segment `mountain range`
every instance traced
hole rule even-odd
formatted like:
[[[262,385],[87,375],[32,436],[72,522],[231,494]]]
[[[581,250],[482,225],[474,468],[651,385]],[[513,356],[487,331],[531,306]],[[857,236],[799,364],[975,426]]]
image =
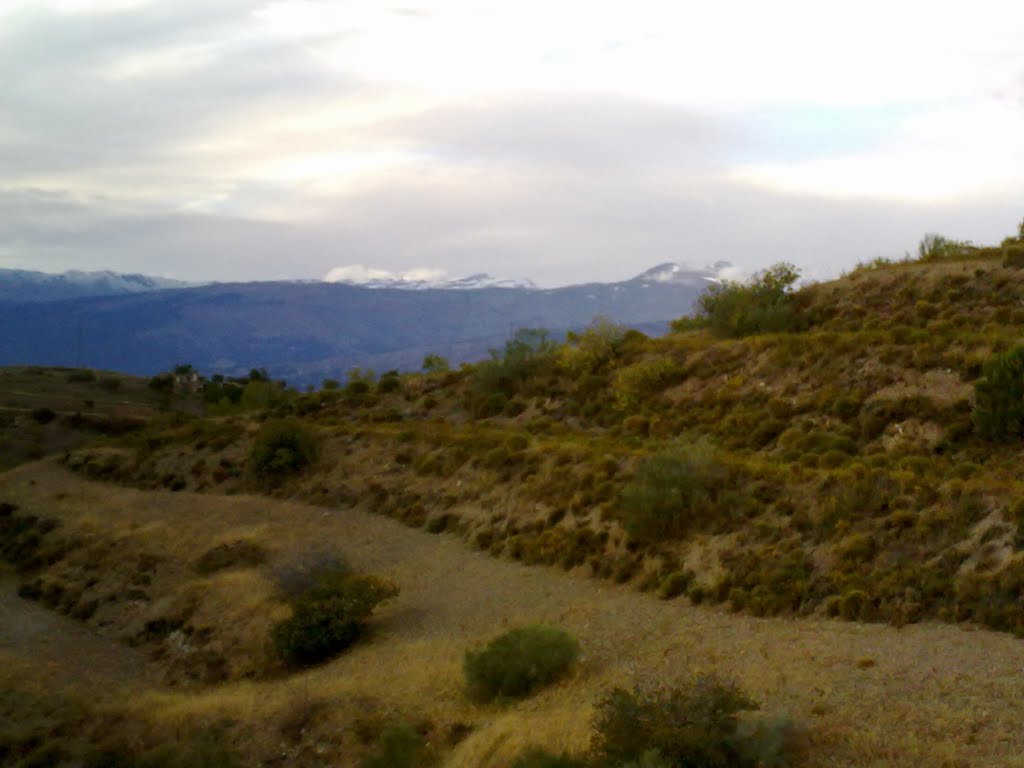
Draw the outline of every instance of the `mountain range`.
[[[339,377],[352,368],[409,370],[418,368],[426,354],[443,355],[454,365],[484,357],[521,327],[546,328],[557,338],[569,330],[583,328],[598,315],[654,335],[664,331],[669,321],[692,310],[695,298],[725,264],[694,268],[667,262],[628,280],[542,289],[526,281],[509,286],[484,274],[434,285],[382,279],[358,284],[319,281],[189,284],[157,278],[103,272],[56,275],[0,269],[0,365],[25,364],[83,366],[148,376],[186,362],[205,373],[243,374],[255,367],[299,385]]]

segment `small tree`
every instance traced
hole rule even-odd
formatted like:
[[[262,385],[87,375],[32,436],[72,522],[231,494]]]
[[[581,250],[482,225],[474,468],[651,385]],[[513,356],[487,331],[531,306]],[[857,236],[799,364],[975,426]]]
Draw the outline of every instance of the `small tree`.
[[[436,354],[429,354],[424,357],[422,365],[423,371],[427,373],[442,373],[450,370],[450,365],[448,360],[443,356]]]
[[[980,436],[997,443],[1024,438],[1024,344],[1002,354],[993,355],[983,366],[981,379],[976,382],[973,415],[974,424]]]
[[[758,333],[785,332],[797,330],[799,323],[797,308],[792,289],[801,274],[793,264],[779,263],[757,274],[747,283],[726,280],[711,286],[698,298],[698,318],[706,322],[715,335],[732,338]]]
[[[969,255],[974,249],[972,243],[965,241],[960,241],[947,238],[939,234],[927,233],[920,241],[918,247],[918,256],[921,261],[930,261],[953,260]]]

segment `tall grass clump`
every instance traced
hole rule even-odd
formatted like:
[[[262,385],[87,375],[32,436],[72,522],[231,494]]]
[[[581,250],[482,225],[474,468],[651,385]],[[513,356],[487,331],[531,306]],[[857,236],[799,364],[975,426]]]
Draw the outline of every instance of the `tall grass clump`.
[[[545,626],[528,626],[511,630],[497,637],[479,652],[467,652],[464,661],[464,674],[470,697],[479,702],[488,702],[497,699],[523,698],[567,675],[578,657],[580,648],[577,641],[564,630]]]

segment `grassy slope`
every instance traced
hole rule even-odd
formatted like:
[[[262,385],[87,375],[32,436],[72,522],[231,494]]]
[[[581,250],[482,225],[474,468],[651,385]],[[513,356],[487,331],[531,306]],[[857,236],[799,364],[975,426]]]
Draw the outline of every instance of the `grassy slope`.
[[[362,748],[354,734],[394,715],[420,723],[438,745],[459,723],[472,729],[469,737],[444,750],[448,766],[500,768],[528,744],[581,751],[588,744],[590,707],[603,689],[647,678],[667,682],[712,672],[737,679],[771,713],[785,712],[807,726],[808,764],[841,766],[1020,765],[1024,742],[1017,726],[1024,713],[1015,682],[1024,654],[1018,642],[1006,635],[933,624],[896,628],[819,620],[754,619],[678,602],[667,603],[598,581],[545,568],[521,566],[469,551],[451,536],[431,536],[359,510],[333,511],[263,498],[143,492],[84,482],[48,463],[26,466],[0,477],[0,497],[19,504],[23,511],[55,515],[63,531],[115,539],[127,558],[142,550],[161,560],[147,589],[150,600],[124,607],[119,621],[106,625],[94,617],[87,631],[109,637],[120,634],[132,610],[150,610],[180,589],[201,589],[212,604],[264,602],[260,611],[204,614],[214,633],[262,634],[261,614],[277,601],[266,580],[276,561],[326,544],[337,545],[357,566],[397,581],[403,594],[375,618],[372,640],[320,668],[292,676],[195,688],[166,688],[139,675],[130,699],[109,686],[85,686],[72,659],[58,669],[46,666],[37,644],[3,638],[3,707],[28,707],[27,690],[47,702],[59,696],[76,701],[77,732],[89,733],[88,724],[118,722],[117,733],[139,740],[167,738],[193,727],[227,722],[230,738],[252,760],[287,754],[286,764],[353,764]],[[566,627],[581,640],[585,659],[572,679],[519,705],[478,707],[466,701],[460,682],[462,653],[511,625],[541,621]],[[240,536],[264,544],[274,553],[269,565],[200,580],[190,571],[197,554],[211,543]],[[43,719],[21,710],[22,728]]]
[[[0,470],[56,452],[76,447],[95,438],[97,434],[129,431],[158,416],[162,404],[157,394],[147,387],[147,380],[112,372],[96,372],[85,369],[49,368],[30,366],[0,367]]]
[[[381,615],[377,640],[317,671],[273,683],[233,683],[189,695],[164,691],[131,717],[156,720],[226,715],[258,752],[282,748],[264,723],[310,722],[287,747],[295,761],[317,747],[356,756],[363,708],[380,718],[429,719],[428,734],[438,743],[460,722],[478,729],[450,752],[453,765],[504,765],[530,735],[554,749],[585,745],[587,705],[604,686],[648,675],[670,678],[711,669],[736,677],[773,711],[786,710],[811,727],[812,753],[828,765],[1013,764],[1016,712],[1011,682],[1022,659],[1012,637],[917,622],[934,618],[1023,630],[1019,445],[993,446],[973,435],[970,416],[973,386],[987,357],[1019,342],[1024,313],[1024,274],[983,251],[971,260],[881,266],[797,294],[805,331],[722,341],[698,330],[652,340],[629,334],[596,366],[579,366],[581,344],[560,350],[510,385],[483,367],[403,378],[394,391],[347,389],[284,397],[274,414],[306,422],[322,439],[317,466],[277,484],[253,476],[246,461],[259,423],[248,414],[168,423],[70,455],[65,463],[81,474],[143,490],[84,484],[45,465],[8,474],[0,487],[21,502],[66,518],[62,530],[101,540],[42,574],[43,598],[72,612],[104,585],[112,587],[88,623],[161,654],[163,669],[179,685],[265,674],[268,625],[287,611],[263,571],[237,571],[199,580],[187,565],[210,545],[243,537],[263,541],[280,559],[326,541],[343,540],[352,559],[399,582],[404,596]],[[457,681],[463,648],[519,621],[548,620],[578,632],[588,660],[572,683],[512,710],[480,712],[463,702]],[[688,443],[710,438],[728,490],[713,515],[674,540],[639,541],[626,535],[620,497],[644,459],[677,440]],[[756,620],[654,599],[580,578],[591,573],[647,591],[692,570],[689,597],[757,615],[802,615],[801,622]],[[505,559],[559,565],[571,574],[522,569],[362,514],[368,510],[459,538]],[[183,604],[191,611],[185,627],[202,647],[151,629],[181,616]],[[893,623],[901,629],[824,620],[832,615]],[[234,495],[252,492],[315,504],[311,507]],[[202,496],[168,494],[164,489],[204,492]]]
[[[900,264],[858,271],[839,281],[807,287],[797,295],[806,331],[719,341],[702,330],[653,339],[628,334],[598,366],[579,368],[576,348],[563,348],[511,384],[480,366],[450,373],[406,377],[394,393],[326,391],[283,402],[276,412],[304,419],[323,437],[323,453],[316,469],[274,490],[333,508],[360,503],[413,525],[450,528],[480,548],[519,560],[588,568],[593,573],[650,590],[680,572],[694,571],[690,598],[722,602],[757,615],[823,614],[904,624],[927,618],[980,622],[1002,630],[1024,632],[1024,613],[1017,598],[1024,581],[1016,503],[1024,493],[1016,471],[1022,448],[988,444],[971,432],[971,397],[984,360],[1018,342],[1024,311],[1024,271],[1003,266],[1000,256],[985,252],[963,261]],[[70,464],[89,475],[140,485],[226,492],[267,489],[245,472],[255,424],[241,417],[187,424],[120,447],[75,455]],[[626,536],[619,497],[642,461],[676,440],[691,443],[704,436],[712,441],[724,488],[711,515],[675,539],[645,543]]]

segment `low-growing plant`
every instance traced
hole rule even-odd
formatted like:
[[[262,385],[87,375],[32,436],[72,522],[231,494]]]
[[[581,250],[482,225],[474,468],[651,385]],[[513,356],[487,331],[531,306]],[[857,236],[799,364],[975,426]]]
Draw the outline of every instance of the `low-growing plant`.
[[[470,697],[476,701],[487,702],[497,699],[523,698],[567,675],[578,657],[580,648],[577,641],[564,630],[545,626],[529,626],[511,630],[495,638],[482,651],[465,653],[464,674]]]
[[[387,725],[377,737],[372,749],[362,762],[362,768],[425,768],[436,763],[436,757],[423,736],[409,724],[402,722]]]
[[[597,765],[610,768],[632,764],[640,766],[671,766],[675,768],[757,768],[760,764],[746,754],[738,728],[738,713],[757,709],[757,704],[733,684],[705,678],[688,687],[651,690],[640,689],[630,692],[618,687],[607,694],[597,707],[593,751]]]
[[[975,398],[973,414],[974,425],[980,435],[986,439],[996,442],[1020,440],[1024,432],[1024,346],[1018,346],[1004,353],[994,355],[982,366],[982,378],[975,383]]]
[[[250,463],[255,474],[260,478],[273,482],[307,467],[315,461],[318,453],[318,441],[311,429],[299,422],[291,420],[274,420],[266,423],[257,434],[249,456]]]
[[[371,576],[350,574],[346,569],[320,571],[310,588],[292,599],[293,615],[275,625],[272,631],[272,639],[275,650],[283,659],[298,665],[311,665],[330,658],[354,643],[365,632],[367,620],[377,606],[399,594],[395,584]]]
[[[744,499],[735,470],[724,463],[707,440],[686,443],[679,441],[652,456],[640,466],[634,478],[624,487],[620,501],[622,522],[630,537],[642,543],[680,537],[693,530],[713,526],[743,512],[749,500]]]

